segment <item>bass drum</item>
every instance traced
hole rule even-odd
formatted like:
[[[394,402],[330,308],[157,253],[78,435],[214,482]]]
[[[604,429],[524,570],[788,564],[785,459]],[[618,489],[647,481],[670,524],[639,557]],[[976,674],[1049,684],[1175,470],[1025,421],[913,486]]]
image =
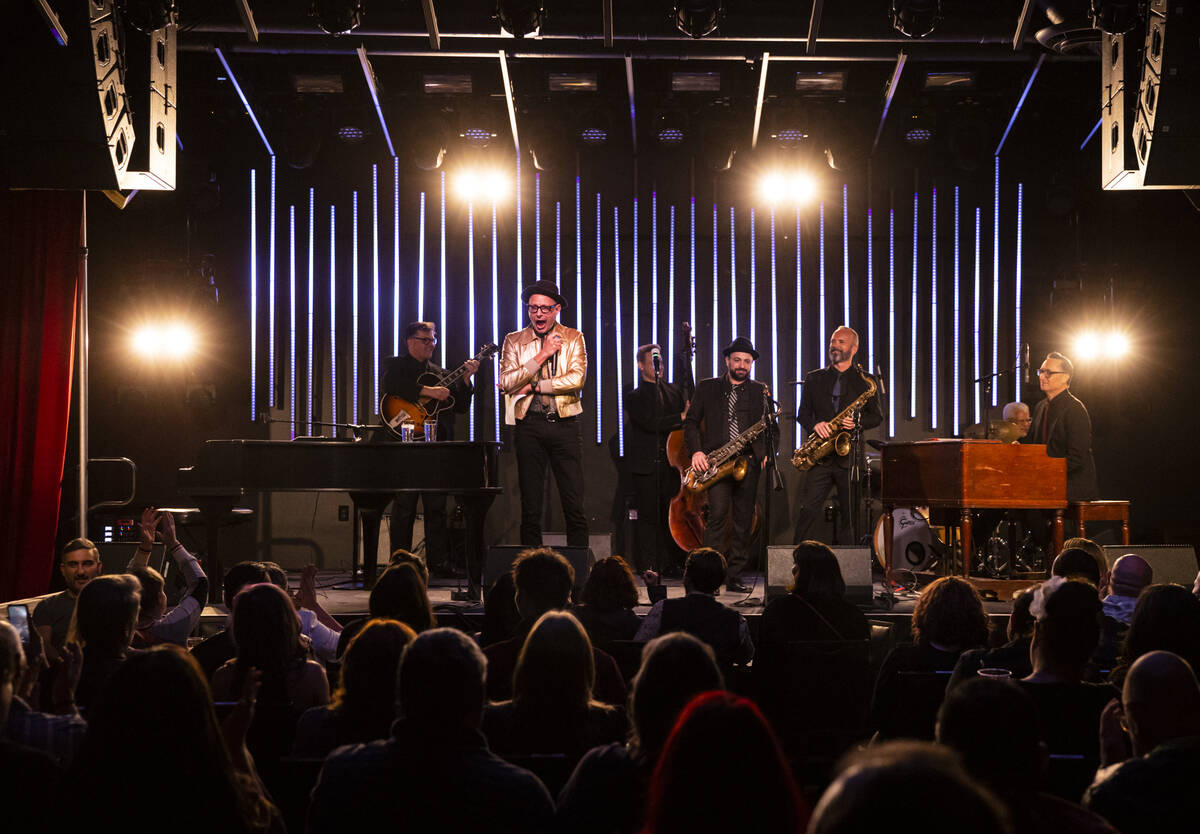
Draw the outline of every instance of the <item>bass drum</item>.
[[[893,529],[893,570],[929,571],[937,564],[940,545],[924,514],[916,509],[897,508],[892,511]],[[881,567],[887,568],[884,534],[884,516],[880,516],[875,526],[872,541],[877,561]]]

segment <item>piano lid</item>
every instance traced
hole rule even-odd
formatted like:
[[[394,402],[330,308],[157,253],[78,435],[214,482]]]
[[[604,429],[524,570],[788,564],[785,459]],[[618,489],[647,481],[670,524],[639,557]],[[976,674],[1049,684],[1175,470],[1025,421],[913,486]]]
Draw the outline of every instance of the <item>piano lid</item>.
[[[933,439],[913,442],[892,442],[883,447],[881,496],[884,503],[894,506],[1027,508],[1066,508],[1066,459],[1047,457],[1044,445],[1004,443],[998,440]]]

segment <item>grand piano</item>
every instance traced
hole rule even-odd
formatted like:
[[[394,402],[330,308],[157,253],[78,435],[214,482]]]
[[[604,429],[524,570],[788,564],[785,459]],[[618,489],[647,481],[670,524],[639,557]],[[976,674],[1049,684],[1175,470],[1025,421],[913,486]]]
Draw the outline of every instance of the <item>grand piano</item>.
[[[1062,516],[1066,506],[1066,460],[1047,456],[1045,445],[1004,443],[998,440],[969,440],[945,439],[913,442],[893,442],[883,447],[881,492],[886,566],[890,574],[892,562],[893,534],[892,511],[897,507],[928,506],[934,517],[959,530],[963,559],[960,574],[969,578],[972,549],[972,509],[1039,509],[1053,511],[1053,534],[1055,553],[1061,550],[1063,538]],[[1011,582],[971,579],[976,585],[1011,592],[1015,586]]]
[[[376,556],[381,514],[397,492],[429,492],[455,495],[466,516],[466,543],[469,584],[477,599],[483,553],[483,520],[494,497],[501,492],[498,470],[499,442],[439,442],[377,443],[327,439],[284,441],[235,439],[205,441],[194,466],[178,470],[178,489],[192,498],[201,511],[207,527],[206,573],[212,578],[210,600],[220,602],[223,570],[218,549],[217,529],[243,496],[266,492],[299,492],[320,491],[348,493],[363,520],[363,582],[370,587],[377,573]]]

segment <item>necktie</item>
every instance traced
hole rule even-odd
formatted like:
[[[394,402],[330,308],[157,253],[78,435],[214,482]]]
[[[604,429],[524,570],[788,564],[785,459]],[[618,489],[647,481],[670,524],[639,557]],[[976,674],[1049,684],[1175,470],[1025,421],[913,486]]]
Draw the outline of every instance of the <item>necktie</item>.
[[[834,415],[840,411],[840,401],[842,390],[842,385],[843,377],[841,373],[838,373],[832,390],[832,402]]]
[[[736,409],[738,394],[738,386],[731,385],[730,391],[727,399],[728,429],[728,435],[731,440],[739,434]]]

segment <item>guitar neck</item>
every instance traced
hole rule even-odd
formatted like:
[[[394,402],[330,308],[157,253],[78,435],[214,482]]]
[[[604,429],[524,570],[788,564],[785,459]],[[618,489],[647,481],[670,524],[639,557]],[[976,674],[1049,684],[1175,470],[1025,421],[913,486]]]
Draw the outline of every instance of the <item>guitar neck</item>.
[[[439,385],[447,388],[455,384],[465,375],[467,362],[464,362],[454,370],[441,377],[439,381]],[[472,359],[466,361],[474,361],[481,362],[488,352],[485,350],[475,355]]]

